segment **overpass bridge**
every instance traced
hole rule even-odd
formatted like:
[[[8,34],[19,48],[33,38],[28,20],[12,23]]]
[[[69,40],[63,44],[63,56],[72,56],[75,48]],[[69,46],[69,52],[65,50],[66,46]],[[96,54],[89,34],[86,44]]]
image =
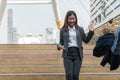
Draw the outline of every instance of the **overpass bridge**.
[[[42,45],[38,44],[0,44],[0,80],[57,80],[65,80],[65,75],[62,60],[61,55],[62,51],[57,51],[56,49],[56,45],[54,44],[46,44]],[[83,63],[80,75],[80,79],[85,80],[107,80],[107,79],[112,80],[120,80],[120,69],[118,69],[114,71],[109,71],[110,66],[108,65],[105,67],[104,68],[101,66],[99,64],[102,58],[96,58],[92,56],[94,45],[93,46],[94,42],[91,42],[91,45],[84,45],[83,44],[84,50],[84,56]],[[52,0],[52,2],[41,2],[33,1],[27,2],[29,1],[24,2],[20,1],[9,2],[6,0],[1,0],[0,13],[0,22],[1,22],[4,11],[7,4],[11,5],[14,4],[14,5],[17,4],[21,5],[26,4],[51,4],[53,5],[54,13],[56,17],[56,24],[58,24],[58,28],[60,29],[62,24],[61,21],[60,17],[59,17],[57,8],[55,2],[56,4],[55,0]],[[103,28],[108,27],[116,26],[117,27],[116,25],[119,25],[119,16],[113,19],[113,23],[111,24],[107,23],[107,22],[103,25],[95,29],[95,37],[93,38],[94,40],[95,41],[97,37],[98,37],[103,34],[100,34]]]

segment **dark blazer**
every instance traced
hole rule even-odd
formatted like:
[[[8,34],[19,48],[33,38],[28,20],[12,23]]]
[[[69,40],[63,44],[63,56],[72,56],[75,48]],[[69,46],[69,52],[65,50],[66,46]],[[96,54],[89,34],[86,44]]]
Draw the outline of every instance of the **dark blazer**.
[[[82,27],[78,27],[77,29],[76,27],[76,32],[77,42],[80,54],[81,60],[83,57],[83,52],[82,41],[85,41],[83,42],[88,43],[92,37],[94,33],[94,31],[89,31],[87,37]],[[63,51],[62,57],[67,57],[68,47],[69,37],[69,33],[68,29],[64,28],[63,27],[60,31],[60,43],[59,44],[63,46],[64,46],[65,49]]]

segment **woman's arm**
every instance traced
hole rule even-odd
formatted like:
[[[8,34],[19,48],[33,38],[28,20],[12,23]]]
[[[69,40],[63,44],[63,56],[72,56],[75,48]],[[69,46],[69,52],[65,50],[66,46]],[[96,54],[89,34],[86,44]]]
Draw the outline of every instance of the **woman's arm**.
[[[88,43],[91,39],[94,34],[94,31],[89,31],[87,35],[85,33],[83,29],[82,30],[82,40],[86,43]]]
[[[94,34],[94,27],[93,23],[89,23],[91,24],[88,26],[89,31],[87,35],[86,37],[86,35],[83,29],[82,28],[82,32],[83,36],[82,34],[82,40],[86,43],[88,43],[91,39]]]
[[[63,30],[61,28],[60,33],[60,37],[59,44],[57,46],[58,51],[59,50],[64,49],[63,45],[62,47],[63,43]]]

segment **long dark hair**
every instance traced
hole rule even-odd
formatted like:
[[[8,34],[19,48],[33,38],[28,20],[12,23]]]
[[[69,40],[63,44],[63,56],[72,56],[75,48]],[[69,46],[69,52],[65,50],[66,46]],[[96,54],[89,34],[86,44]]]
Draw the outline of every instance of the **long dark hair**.
[[[72,10],[71,10],[67,12],[65,18],[63,28],[68,29],[69,24],[68,21],[68,17],[72,15],[74,15],[76,19],[75,23],[75,27],[78,28],[79,27],[77,17],[76,13]]]

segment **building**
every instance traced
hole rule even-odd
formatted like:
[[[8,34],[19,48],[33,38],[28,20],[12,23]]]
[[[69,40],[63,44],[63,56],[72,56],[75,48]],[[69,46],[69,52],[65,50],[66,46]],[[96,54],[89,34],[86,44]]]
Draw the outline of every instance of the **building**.
[[[117,18],[115,17],[120,16],[120,0],[90,0],[90,5],[91,11],[90,9],[91,15],[91,21],[95,23],[95,26],[96,28],[104,24],[112,19]]]
[[[93,40],[91,40],[90,44],[95,44],[95,42],[98,38],[99,36],[103,35],[102,32],[103,28],[108,28],[112,31],[110,32],[114,32],[119,25],[120,23],[120,0],[90,0],[90,11],[91,23],[92,21],[95,25],[95,35],[93,36]]]
[[[17,34],[18,40],[18,44],[42,44],[42,41],[41,40],[43,35],[39,34],[26,33],[25,35]]]
[[[12,9],[9,9],[8,12],[8,21],[7,34],[7,40],[8,44],[16,44],[17,42],[17,36],[16,38],[17,29],[13,27],[13,13]]]

